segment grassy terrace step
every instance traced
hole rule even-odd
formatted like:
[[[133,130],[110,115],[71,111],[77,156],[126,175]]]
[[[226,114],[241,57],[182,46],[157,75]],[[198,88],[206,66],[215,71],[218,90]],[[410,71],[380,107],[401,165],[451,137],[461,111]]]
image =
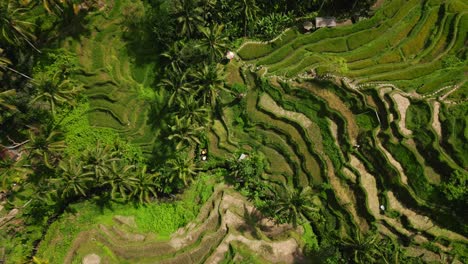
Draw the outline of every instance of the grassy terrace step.
[[[289,225],[258,224],[269,228],[262,228],[257,231],[260,238],[253,238],[251,228],[245,218],[255,210],[245,199],[225,186],[218,185],[209,199],[205,202],[196,218],[186,226],[180,229],[167,240],[160,240],[153,233],[137,234],[133,231],[137,227],[123,224],[111,223],[104,225],[100,224],[90,230],[79,233],[70,248],[64,262],[69,263],[80,261],[82,257],[92,252],[100,255],[104,262],[109,263],[123,262],[142,263],[203,263],[207,261],[211,263],[215,259],[219,259],[216,264],[224,258],[223,248],[237,242],[246,244],[256,253],[269,259],[273,256],[266,256],[259,246],[281,248],[287,252],[281,253],[275,249],[273,253],[275,257],[282,259],[286,258],[294,252],[299,246],[294,238],[299,239],[300,235]],[[284,237],[291,237],[285,241]]]
[[[266,126],[271,126],[271,129],[286,135],[294,140],[288,144],[293,144],[293,146],[297,151],[296,153],[302,162],[301,165],[304,171],[308,175],[307,179],[302,177],[298,180],[303,183],[309,181],[315,182],[319,181],[317,174],[320,170],[316,162],[313,158],[308,146],[312,144],[305,136],[304,138],[294,125],[288,123],[287,119],[280,118],[276,117],[274,113],[269,112],[264,109],[258,107],[257,95],[251,92],[247,97],[247,107],[249,115],[253,122],[264,124]]]
[[[454,15],[447,4],[440,0],[428,1],[421,5],[421,1],[415,0],[406,2],[393,1],[385,6],[370,19],[351,26],[329,29],[320,29],[310,34],[297,36],[293,41],[286,42],[267,53],[262,53],[262,57],[257,57],[250,62],[267,67],[267,75],[283,75],[290,78],[300,73],[327,63],[333,56],[342,57],[347,61],[350,71],[346,75],[356,79],[361,83],[380,81],[389,81],[409,90],[416,89],[422,93],[429,93],[435,90],[437,86],[449,84],[450,76],[462,76],[463,68],[459,67],[450,69],[451,73],[442,73],[445,69],[439,59],[464,47],[463,41],[466,37],[466,19],[463,19],[465,14],[458,9]],[[239,52],[249,49],[249,45],[244,45]],[[395,4],[399,5],[398,11],[394,9]],[[435,71],[440,71],[437,75],[430,74]]]
[[[126,44],[122,39],[122,34],[120,12],[120,2],[116,4],[110,13],[94,13],[90,18],[90,24],[95,26],[96,32],[86,37],[82,37],[79,41],[69,39],[65,40],[65,46],[78,54],[82,70],[76,77],[84,84],[92,108],[89,114],[90,123],[97,127],[105,127],[110,128],[121,134],[122,137],[142,147],[145,153],[151,152],[156,138],[156,133],[149,119],[150,107],[143,99],[139,99],[139,93],[141,86],[149,84],[154,76],[151,72],[155,65],[134,65],[127,53]]]

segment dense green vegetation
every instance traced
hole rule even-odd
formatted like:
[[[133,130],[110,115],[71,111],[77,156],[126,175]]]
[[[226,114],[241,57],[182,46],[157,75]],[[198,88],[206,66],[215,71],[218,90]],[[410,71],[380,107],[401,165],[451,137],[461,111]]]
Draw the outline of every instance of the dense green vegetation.
[[[468,172],[467,95],[467,4],[459,0],[389,0],[376,7],[373,1],[161,0],[64,0],[0,1],[0,250],[0,262],[79,263],[85,256],[96,252],[105,263],[223,263],[308,262],[311,258],[322,263],[402,263],[467,262],[468,228],[465,218]],[[330,15],[351,21],[335,28],[321,28],[304,33],[303,22]],[[223,57],[229,49],[237,54],[233,60]]]

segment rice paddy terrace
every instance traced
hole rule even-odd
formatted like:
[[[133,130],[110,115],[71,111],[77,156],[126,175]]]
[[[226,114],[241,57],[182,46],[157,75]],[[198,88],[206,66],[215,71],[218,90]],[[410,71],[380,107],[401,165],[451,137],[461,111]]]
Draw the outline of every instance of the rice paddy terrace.
[[[81,71],[77,78],[85,84],[85,93],[89,99],[91,107],[88,116],[91,126],[109,128],[117,132],[124,138],[141,147],[144,153],[151,153],[154,141],[157,135],[149,118],[151,109],[149,104],[142,95],[145,89],[147,90],[154,78],[154,64],[137,65],[134,59],[130,58],[127,44],[123,39],[125,24],[121,14],[121,7],[122,1],[108,1],[116,6],[107,5],[106,9],[90,16],[91,33],[80,36],[78,40],[71,38],[65,41],[65,47],[72,52],[76,53],[80,61]]]
[[[270,166],[265,179],[275,184],[281,182],[296,186],[329,184],[333,190],[328,200],[328,212],[326,218],[330,230],[339,229],[345,237],[357,229],[364,231],[376,227],[381,234],[403,241],[410,255],[424,254],[423,260],[443,262],[453,249],[453,243],[468,243],[464,220],[455,216],[450,202],[443,198],[439,190],[440,184],[448,181],[455,171],[467,172],[467,152],[466,117],[468,85],[466,53],[468,6],[460,1],[396,1],[388,1],[372,18],[350,26],[320,29],[312,33],[302,34],[292,29],[270,42],[247,42],[238,49],[239,60],[228,66],[228,78],[231,83],[242,83],[251,88],[242,103],[225,109],[221,120],[215,121],[210,138],[212,151],[221,156],[226,156],[238,149],[254,149],[265,154]]]
[[[241,83],[249,89],[239,103],[232,104],[227,100],[220,119],[215,120],[208,134],[210,155],[222,158],[231,157],[234,152],[255,150],[264,154],[269,165],[263,178],[273,184],[286,184],[292,186],[328,186],[327,199],[322,213],[328,230],[337,230],[342,237],[350,236],[358,230],[364,232],[376,228],[380,234],[400,241],[409,255],[420,256],[426,261],[446,262],[460,246],[466,247],[468,241],[465,220],[455,215],[451,203],[440,192],[440,186],[456,172],[468,173],[468,139],[466,134],[468,107],[467,56],[468,6],[464,1],[414,0],[390,0],[370,18],[352,25],[335,28],[326,28],[303,34],[291,29],[272,41],[264,43],[246,42],[237,51],[239,58],[226,66],[227,84]],[[150,263],[216,263],[241,259],[241,252],[258,255],[262,262],[292,262],[300,258],[300,231],[287,226],[273,226],[264,219],[259,229],[246,228],[242,214],[254,212],[254,208],[236,193],[224,186],[218,186],[195,220],[163,242],[153,235],[138,233],[131,219],[123,222],[117,217],[114,222],[80,233],[72,243],[65,258],[66,263],[80,262],[87,254],[98,253],[106,262]],[[128,56],[120,36],[121,26],[117,20],[99,16],[96,20],[96,31],[78,42],[71,41],[66,45],[80,56],[83,79],[93,108],[88,117],[94,125],[111,128],[149,152],[156,136],[148,122],[150,107],[139,96],[138,89],[148,86],[153,66],[137,67]],[[117,4],[109,14],[120,11]]]

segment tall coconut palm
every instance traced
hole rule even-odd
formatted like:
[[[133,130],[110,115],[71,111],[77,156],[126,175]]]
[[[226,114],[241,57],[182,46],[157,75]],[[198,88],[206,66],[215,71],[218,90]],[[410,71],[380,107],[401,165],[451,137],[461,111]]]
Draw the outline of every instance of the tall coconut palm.
[[[4,49],[0,48],[0,69],[5,69],[11,71],[24,77],[30,80],[32,80],[33,79],[29,76],[14,69],[10,67],[11,63],[11,61],[6,57],[1,54],[3,54],[3,50]]]
[[[159,86],[165,89],[170,92],[170,96],[167,105],[170,107],[172,107],[176,101],[177,96],[179,96],[184,93],[188,93],[190,91],[190,87],[187,81],[187,77],[188,73],[187,71],[182,71],[179,67],[174,66],[171,71],[167,72],[167,77],[162,80]]]
[[[40,52],[34,45],[32,42],[35,40],[35,36],[32,34],[31,30],[34,25],[33,23],[24,20],[26,9],[18,6],[18,1],[10,0],[0,1],[0,43],[5,42],[12,45],[21,45],[25,42],[31,47],[37,51]]]
[[[63,79],[59,73],[57,73],[52,76],[44,73],[39,73],[35,79],[38,93],[32,100],[31,103],[34,103],[41,100],[47,102],[53,117],[55,116],[55,109],[56,105],[66,104],[71,105],[75,105],[75,96],[83,89],[79,86],[78,86],[69,79]]]
[[[193,73],[192,76],[194,80],[194,85],[198,86],[198,91],[204,104],[209,104],[214,109],[219,99],[218,92],[219,94],[219,90],[228,90],[224,88],[224,75],[223,71],[221,67],[217,65],[205,65],[201,69]]]
[[[22,164],[21,160],[14,160],[10,159],[2,160],[0,158],[0,180],[1,184],[0,191],[4,191],[10,188],[12,183],[20,183],[25,181],[34,171],[26,166],[27,165]]]
[[[198,6],[198,0],[174,0],[173,3],[172,12],[176,19],[176,20],[179,25],[179,32],[181,36],[185,36],[190,39],[194,34],[198,26],[203,23],[202,13],[203,15],[203,9]]]
[[[148,173],[146,166],[145,166],[140,169],[138,174],[136,178],[137,180],[135,186],[131,195],[136,198],[137,198],[140,203],[149,202],[151,201],[151,197],[157,197],[157,189],[161,187],[158,185],[157,178],[161,176],[157,173]]]
[[[173,159],[169,159],[166,164],[169,171],[169,182],[171,183],[175,181],[175,180],[179,180],[185,185],[187,185],[190,180],[197,174],[198,169],[196,165],[193,161],[193,159],[178,157]]]
[[[170,62],[170,67],[168,68],[169,70],[178,69],[185,66],[184,60],[184,56],[183,51],[185,46],[185,42],[183,41],[176,41],[167,46],[167,50],[161,54],[162,58],[163,58]]]
[[[15,106],[8,102],[8,100],[16,95],[16,91],[12,89],[6,91],[0,92],[0,109],[5,109],[9,111],[13,111],[16,110],[16,106]]]
[[[134,169],[136,168],[132,165],[128,165],[123,162],[112,161],[111,164],[108,175],[106,177],[103,183],[111,188],[111,196],[114,200],[119,196],[127,200],[128,195],[132,193],[138,181],[138,179],[134,176],[135,172]]]
[[[200,41],[200,46],[206,49],[209,55],[211,62],[214,62],[220,59],[227,50],[227,45],[228,39],[223,34],[224,25],[214,24],[211,28],[199,27],[199,30],[202,34],[202,38]]]
[[[185,95],[178,97],[178,109],[176,114],[182,119],[187,119],[189,123],[196,124],[200,126],[204,126],[210,122],[210,113],[209,108],[200,104],[195,98],[193,94],[191,95]]]
[[[313,202],[313,198],[314,194],[310,186],[305,187],[301,188],[294,188],[283,183],[283,188],[276,190],[277,199],[275,203],[276,208],[275,213],[278,216],[280,220],[284,220],[293,224],[293,226],[297,226],[297,224],[303,221],[307,221],[307,216],[319,210],[314,206]]]
[[[50,14],[56,14],[63,13],[63,8],[64,4],[66,4],[69,2],[66,0],[37,0],[35,1],[39,3],[42,2],[42,5],[45,10]]]
[[[382,260],[384,249],[379,249],[378,245],[380,241],[378,234],[374,233],[370,233],[364,234],[358,232],[352,237],[347,237],[341,241],[341,245],[345,254],[345,256],[350,263],[362,264],[367,263],[377,263],[378,260]]]
[[[35,165],[42,164],[52,169],[60,160],[61,153],[66,147],[65,143],[62,138],[62,135],[57,131],[49,131],[48,129],[44,129],[37,131],[30,129],[29,132],[29,141],[26,147],[30,154],[29,153],[30,158]]]
[[[59,188],[59,191],[61,198],[69,198],[75,196],[87,196],[87,192],[90,185],[94,180],[92,176],[93,174],[92,172],[84,170],[84,165],[81,161],[77,161],[73,159],[69,159],[66,161],[61,161],[59,164],[59,178],[55,178],[50,181],[54,182]]]
[[[244,32],[244,36],[247,36],[247,29],[249,24],[257,18],[257,14],[260,10],[256,3],[256,0],[239,0],[238,3],[237,7],[240,11],[242,15],[243,19]]]
[[[116,152],[112,150],[111,146],[100,143],[102,142],[97,142],[96,145],[92,147],[85,150],[84,154],[85,168],[93,172],[95,177],[96,181],[101,182],[104,178],[109,172],[109,167],[110,169],[111,162],[120,160],[116,156]]]
[[[168,139],[176,143],[176,149],[179,150],[183,148],[191,145],[195,143],[199,144],[201,143],[199,139],[201,131],[203,131],[205,127],[204,126],[200,126],[191,122],[187,119],[180,118],[176,115],[173,120],[174,124],[170,127],[171,133],[168,137]]]

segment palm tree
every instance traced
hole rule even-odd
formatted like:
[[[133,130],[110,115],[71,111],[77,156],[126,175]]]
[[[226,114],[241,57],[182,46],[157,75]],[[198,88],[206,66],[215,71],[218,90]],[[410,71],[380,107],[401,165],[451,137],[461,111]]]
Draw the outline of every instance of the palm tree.
[[[110,145],[105,145],[103,146],[101,142],[97,142],[96,146],[86,149],[84,153],[85,168],[89,170],[93,173],[96,178],[96,181],[101,182],[107,174],[108,176],[110,166],[112,161],[118,161],[119,159],[115,157],[116,152],[112,150]]]
[[[14,69],[8,66],[11,65],[11,61],[6,57],[3,56],[3,50],[4,49],[0,48],[0,68],[2,69],[6,69],[22,76],[30,80],[32,80],[33,79],[29,76]]]
[[[33,131],[33,129],[29,129],[29,139],[28,146],[25,148],[31,151],[29,155],[34,164],[38,164],[42,163],[48,167],[53,168],[55,164],[59,161],[60,157],[60,152],[64,150],[66,146],[64,141],[62,139],[62,135],[57,131],[48,131],[48,129],[44,129],[41,131]]]
[[[204,130],[204,126],[199,126],[191,122],[187,119],[177,117],[176,115],[173,120],[174,120],[174,123],[171,127],[170,125],[171,133],[167,138],[172,141],[177,142],[176,149],[179,150],[184,147],[192,145],[194,143],[201,144],[199,137],[202,130]]]
[[[147,173],[147,169],[146,166],[143,166],[138,174],[136,183],[133,191],[132,196],[137,198],[140,203],[150,202],[151,197],[157,197],[157,189],[160,187],[156,180],[160,175],[157,173]]]
[[[214,24],[211,28],[199,27],[199,31],[202,33],[203,37],[200,42],[201,46],[206,49],[210,57],[210,61],[213,62],[222,57],[224,53],[227,49],[227,43],[228,39],[223,34],[224,25]]]
[[[177,115],[182,119],[186,119],[190,123],[196,124],[200,126],[204,126],[210,122],[210,112],[208,108],[204,106],[199,104],[199,102],[195,100],[193,93],[192,95],[185,95],[178,97],[178,106]]]
[[[22,19],[25,13],[26,9],[18,7],[17,1],[11,0],[0,1],[0,44],[3,41],[12,45],[22,45],[24,40],[30,46],[38,52],[41,52],[33,45],[32,41],[35,40],[35,36],[30,31],[34,24],[23,20]]]
[[[173,180],[178,180],[182,181],[185,186],[187,185],[189,180],[191,180],[193,176],[197,175],[197,169],[198,169],[193,161],[193,159],[184,158],[180,157],[175,157],[177,158],[169,159],[166,163],[167,167],[169,171],[169,182],[171,183],[175,181]]]
[[[184,66],[184,56],[183,51],[185,46],[185,42],[183,41],[177,41],[170,43],[172,44],[167,46],[167,51],[163,52],[161,55],[163,58],[170,62],[170,66],[169,70],[175,69],[179,69]]]
[[[198,0],[173,0],[173,8],[172,12],[174,16],[175,16],[180,28],[180,36],[186,36],[190,39],[193,35],[198,26],[203,23],[202,12],[203,14],[203,9],[198,6]]]
[[[170,107],[172,107],[175,101],[176,97],[185,92],[189,92],[190,90],[189,86],[187,82],[187,78],[188,72],[186,71],[183,72],[179,67],[173,67],[173,69],[167,73],[167,77],[160,82],[159,86],[165,89],[170,92],[170,96],[167,105]]]
[[[52,179],[52,182],[56,182],[59,189],[61,198],[68,198],[81,195],[86,196],[89,186],[94,180],[92,176],[93,174],[92,172],[84,170],[84,165],[81,161],[77,161],[73,159],[69,159],[66,162],[62,160],[59,164],[59,169],[60,177]]]
[[[379,260],[382,260],[384,250],[379,248],[378,244],[381,240],[379,238],[377,233],[368,233],[364,235],[358,231],[355,236],[346,238],[341,241],[341,245],[345,254],[345,255],[350,263],[375,263]]]
[[[58,72],[52,76],[45,73],[39,73],[36,79],[36,84],[38,92],[38,95],[32,99],[31,103],[34,103],[40,100],[45,101],[48,103],[53,117],[55,117],[55,106],[61,104],[65,104],[74,105],[75,101],[75,96],[83,89],[80,87],[75,85],[71,80],[67,79],[63,79]]]
[[[0,178],[1,184],[0,191],[9,189],[12,183],[18,183],[23,182],[34,172],[25,165],[21,165],[20,160],[15,161],[10,159],[2,160],[0,158]]]
[[[239,0],[237,8],[241,10],[240,11],[242,14],[243,18],[244,32],[244,36],[247,36],[247,32],[248,24],[254,20],[256,19],[257,14],[260,10],[256,3],[256,0]]]
[[[8,99],[13,97],[16,95],[16,91],[12,89],[6,91],[0,92],[0,109],[2,109],[2,108],[7,110],[12,111],[16,110],[16,106],[13,105],[8,103]]]
[[[118,162],[113,160],[110,167],[109,172],[104,181],[103,184],[111,187],[111,198],[116,199],[119,195],[126,200],[127,194],[131,194],[134,190],[138,181],[138,179],[132,175],[136,172],[134,171],[135,167],[131,165],[124,164],[122,161]]]
[[[41,0],[43,6],[46,11],[50,14],[56,14],[57,10],[58,11],[61,13],[63,13],[63,7],[62,5],[67,3],[67,0]]]
[[[307,216],[319,210],[313,205],[313,198],[314,194],[310,186],[302,188],[294,188],[283,183],[283,188],[276,190],[277,199],[275,203],[276,208],[275,213],[281,221],[283,220],[292,223],[295,228],[299,222],[307,221]]]
[[[223,71],[221,67],[217,65],[211,65],[209,66],[205,64],[201,69],[193,73],[192,76],[194,79],[194,84],[198,87],[198,91],[201,95],[202,101],[205,105],[209,103],[212,108],[216,108],[215,107],[219,99],[218,95],[218,91],[221,90],[230,91],[224,88],[224,82]]]

